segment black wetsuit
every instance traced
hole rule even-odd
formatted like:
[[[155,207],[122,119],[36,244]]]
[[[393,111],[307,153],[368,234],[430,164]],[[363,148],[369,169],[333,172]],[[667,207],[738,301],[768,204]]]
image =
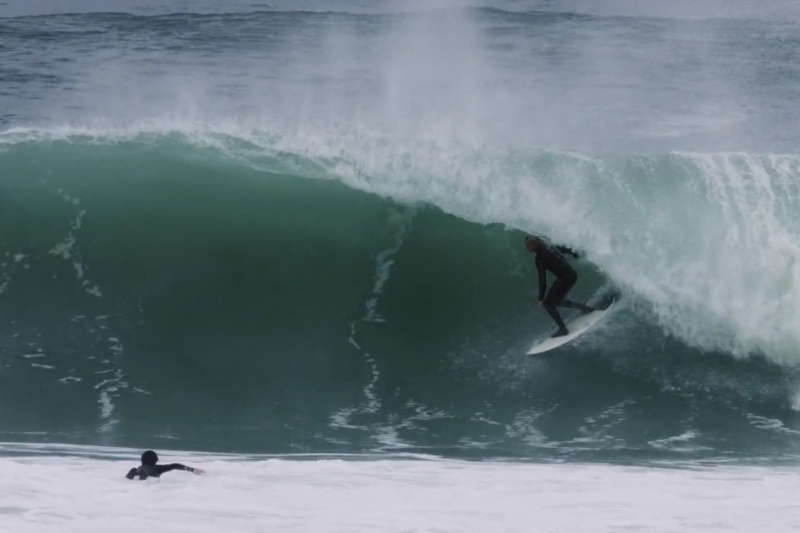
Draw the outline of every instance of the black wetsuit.
[[[138,476],[140,480],[144,480],[150,477],[154,477],[158,478],[163,473],[173,470],[184,470],[193,472],[194,468],[183,465],[184,464],[172,463],[174,464],[160,465],[143,465],[137,468],[132,468],[125,477],[131,480]]]
[[[557,309],[557,306],[584,309],[585,306],[564,298],[577,281],[577,273],[564,257],[561,252],[567,253],[577,258],[577,253],[568,248],[559,246],[549,246],[542,243],[537,247],[535,261],[538,273],[539,291],[539,299],[548,313],[558,325],[560,333],[565,333],[567,329]],[[547,270],[557,276],[546,295],[546,274]]]

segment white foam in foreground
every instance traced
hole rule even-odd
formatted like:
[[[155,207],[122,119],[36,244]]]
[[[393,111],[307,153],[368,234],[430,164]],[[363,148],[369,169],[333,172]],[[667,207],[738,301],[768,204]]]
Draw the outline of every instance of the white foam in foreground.
[[[800,509],[795,500],[800,491],[799,472],[785,469],[719,467],[702,470],[661,469],[590,465],[557,465],[395,460],[391,461],[289,460],[246,461],[177,456],[162,452],[162,461],[181,461],[208,469],[204,478],[183,472],[168,473],[158,481],[127,481],[123,476],[133,462],[73,458],[37,457],[0,459],[0,531],[18,532],[236,532],[484,532],[578,532],[623,531],[673,532],[780,532],[800,529]]]

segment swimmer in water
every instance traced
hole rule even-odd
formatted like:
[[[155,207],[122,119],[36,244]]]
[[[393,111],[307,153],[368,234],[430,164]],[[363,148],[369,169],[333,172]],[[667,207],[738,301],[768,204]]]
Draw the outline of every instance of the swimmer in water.
[[[141,457],[142,465],[131,469],[125,477],[131,480],[138,476],[139,480],[144,480],[151,476],[157,478],[164,473],[173,470],[183,470],[188,471],[197,475],[201,475],[205,473],[203,470],[176,463],[164,465],[157,465],[158,457],[154,451],[148,450],[143,453]]]

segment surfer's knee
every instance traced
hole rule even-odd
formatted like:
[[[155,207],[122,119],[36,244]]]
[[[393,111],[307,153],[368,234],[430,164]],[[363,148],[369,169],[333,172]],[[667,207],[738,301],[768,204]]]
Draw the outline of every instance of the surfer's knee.
[[[547,310],[556,310],[557,308],[557,303],[554,298],[553,298],[548,295],[549,296],[545,298],[542,303],[543,307]]]

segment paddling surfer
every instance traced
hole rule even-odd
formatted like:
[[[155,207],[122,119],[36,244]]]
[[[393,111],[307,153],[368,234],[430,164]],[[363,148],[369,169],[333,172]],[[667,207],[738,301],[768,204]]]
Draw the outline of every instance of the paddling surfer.
[[[125,477],[131,480],[138,476],[139,480],[144,480],[151,476],[157,478],[164,473],[173,470],[184,470],[199,475],[205,474],[203,470],[191,467],[178,463],[163,465],[157,465],[158,457],[156,453],[151,450],[147,450],[142,454],[141,459],[142,465],[136,468],[132,468]]]

